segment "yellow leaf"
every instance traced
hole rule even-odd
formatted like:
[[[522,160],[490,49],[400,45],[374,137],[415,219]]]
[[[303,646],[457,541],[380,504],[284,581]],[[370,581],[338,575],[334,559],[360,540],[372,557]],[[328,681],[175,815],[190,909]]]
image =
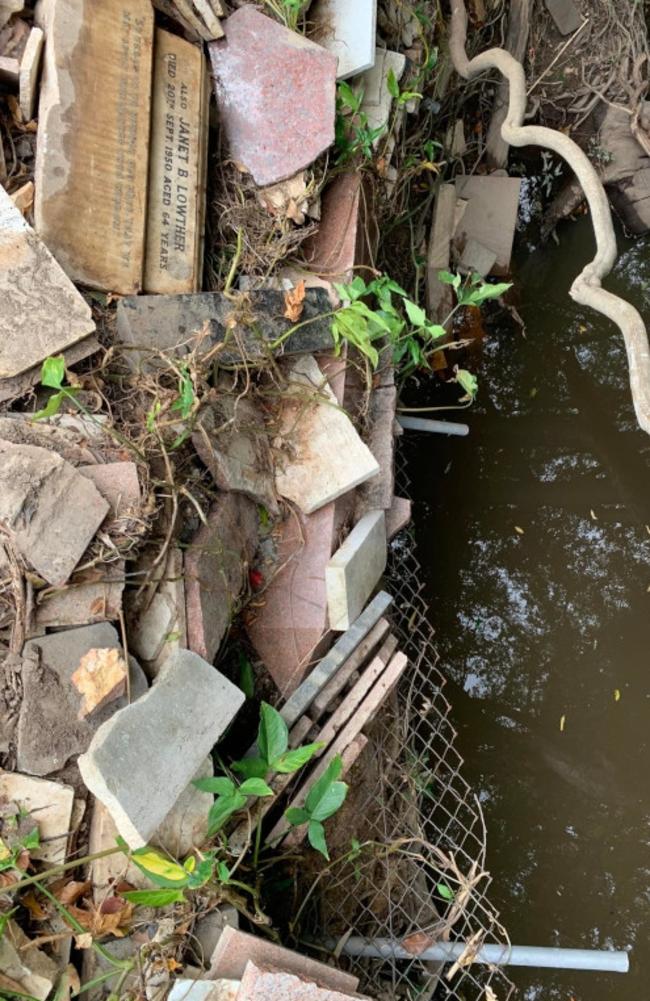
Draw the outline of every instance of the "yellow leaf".
[[[149,848],[144,848],[133,853],[132,858],[136,865],[146,872],[171,882],[187,882],[187,871],[176,862]]]
[[[614,694],[614,699],[616,702],[620,701],[621,695],[620,691],[619,689],[615,689]]]
[[[519,535],[523,535],[524,533],[524,529],[519,526],[515,526],[515,530]]]
[[[284,317],[290,321],[295,323],[299,320],[303,312],[305,296],[306,292],[305,287],[305,280],[300,280],[295,288],[285,293],[285,308]]]
[[[560,732],[564,732],[566,720],[566,716],[562,714],[560,721]]]

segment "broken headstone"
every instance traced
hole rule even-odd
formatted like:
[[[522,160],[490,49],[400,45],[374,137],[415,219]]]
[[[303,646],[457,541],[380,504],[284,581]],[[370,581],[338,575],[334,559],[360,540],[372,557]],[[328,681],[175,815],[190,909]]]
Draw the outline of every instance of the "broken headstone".
[[[360,614],[377,585],[386,566],[387,557],[385,515],[383,510],[368,513],[361,519],[329,562],[326,571],[327,596],[330,625],[334,631],[346,631]]]
[[[16,377],[38,365],[47,357],[58,353],[87,337],[95,328],[90,308],[53,257],[28,224],[5,190],[0,188],[0,380]]]
[[[109,506],[94,485],[57,454],[35,446],[11,444],[0,440],[0,521],[8,532],[12,543],[43,578],[53,585],[63,585],[71,575],[108,511]]]
[[[316,0],[309,10],[310,37],[337,57],[337,79],[345,79],[356,75],[369,69],[374,65],[375,55],[377,7],[377,0],[357,0],[353,4],[347,0]]]
[[[288,372],[289,388],[282,400],[280,420],[281,427],[279,441],[282,447],[276,459],[276,489],[280,495],[292,501],[306,514],[311,513],[379,473],[379,465],[359,436],[347,415],[341,408],[324,375],[314,358],[307,355],[292,364]]]
[[[272,290],[258,290],[245,293],[237,300],[219,293],[201,293],[173,296],[140,296],[121,299],[117,309],[117,335],[119,340],[130,348],[127,355],[133,364],[149,370],[162,364],[154,352],[174,352],[179,358],[195,350],[199,355],[212,351],[216,363],[227,365],[237,364],[244,358],[251,361],[264,359],[271,353],[274,342],[280,340],[295,325],[283,316],[286,308],[284,293]],[[333,346],[329,317],[320,317],[331,309],[327,292],[319,288],[306,291],[301,319],[313,321],[302,327],[280,344],[272,352],[277,355],[327,350]]]
[[[47,39],[40,98],[35,176],[35,228],[71,279],[99,289],[127,294],[139,291],[142,286],[150,120],[151,75],[153,40],[153,11],[149,0],[104,0],[90,4],[83,0],[41,0],[36,14]],[[99,77],[100,85],[88,85]]]
[[[207,524],[202,526],[185,553],[185,582],[188,647],[207,661],[213,660],[234,615],[240,594],[247,580],[248,568],[256,551],[258,532],[258,517],[256,505],[246,497],[226,493],[219,497],[208,515]]]
[[[290,177],[309,165],[334,142],[336,58],[319,46],[256,10],[252,5],[245,5],[223,22],[226,37],[209,45],[215,88],[221,121],[232,159],[250,173],[259,186],[269,185]]]
[[[118,712],[97,731],[87,753],[81,756],[78,763],[84,781],[91,792],[108,808],[120,834],[133,849],[146,844],[192,779],[202,762],[236,715],[245,698],[244,694],[213,667],[190,651],[178,651],[167,659],[151,689],[142,697]]]
[[[162,29],[156,29],[155,43],[145,266],[144,271],[144,290],[153,293],[184,293],[198,290],[202,279],[208,120],[209,86],[206,62],[201,49]]]

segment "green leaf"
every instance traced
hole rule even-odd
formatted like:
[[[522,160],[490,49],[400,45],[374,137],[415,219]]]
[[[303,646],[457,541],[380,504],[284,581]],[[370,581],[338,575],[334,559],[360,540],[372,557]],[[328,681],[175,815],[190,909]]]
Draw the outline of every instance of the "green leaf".
[[[147,431],[151,433],[155,432],[155,424],[158,416],[162,408],[160,401],[155,401],[155,402],[147,413],[145,423]]]
[[[479,306],[486,301],[498,298],[504,294],[508,289],[512,287],[512,283],[501,283],[493,284],[485,283],[480,287],[472,290],[469,294],[469,304]]]
[[[49,388],[60,389],[63,384],[65,376],[65,359],[63,354],[46,358],[42,363],[41,374],[41,384]]]
[[[239,774],[241,774],[246,778],[257,778],[264,779],[271,769],[269,764],[266,760],[259,758],[246,758],[231,765],[232,770]]]
[[[54,416],[59,412],[61,405],[67,394],[63,391],[59,391],[59,392],[52,394],[48,400],[46,406],[40,410],[36,411],[32,416],[32,421],[36,421]]]
[[[119,895],[128,901],[136,905],[155,907],[162,907],[167,906],[173,903],[185,901],[185,897],[182,890],[170,889],[160,889],[156,890],[144,890],[124,891]]]
[[[424,327],[428,324],[428,319],[425,311],[415,303],[408,299],[404,299],[404,306],[408,317],[412,324],[418,327]]]
[[[217,865],[216,869],[219,880],[224,883],[228,881],[230,877],[230,871],[227,865],[223,861],[219,861]]]
[[[232,815],[246,805],[246,796],[237,792],[230,796],[223,796],[216,800],[211,809],[208,818],[208,835],[211,836],[218,832]]]
[[[437,884],[436,889],[439,895],[444,899],[448,901],[453,901],[455,896],[452,890],[448,887],[446,883],[441,882]]]
[[[267,797],[276,795],[266,782],[259,778],[252,777],[246,780],[240,787],[240,792],[247,796]]]
[[[190,416],[195,399],[194,386],[189,371],[186,366],[180,366],[181,372],[178,385],[179,396],[172,405],[170,410],[179,412],[181,416],[184,420]]]
[[[314,849],[319,852],[329,861],[330,857],[327,846],[323,824],[315,820],[311,820],[308,825],[307,834],[309,842]]]
[[[271,769],[276,772],[283,774],[289,774],[298,770],[308,763],[321,748],[325,746],[322,742],[304,745],[296,749],[287,751],[280,757],[271,762]]]
[[[152,848],[146,846],[131,853],[131,860],[154,884],[164,887],[181,887],[187,884],[188,875],[185,869],[175,861],[168,858]]]
[[[400,95],[399,85],[395,74],[392,68],[388,72],[386,82],[388,91],[391,97],[395,99],[398,99]]]
[[[272,761],[284,754],[288,747],[288,728],[280,713],[268,704],[263,701],[260,708],[260,721],[257,742],[261,756],[268,762]]]
[[[40,843],[40,835],[39,830],[36,826],[34,829],[21,839],[21,843],[24,848],[31,851],[39,847]]]
[[[437,339],[445,336],[447,332],[443,326],[439,324],[427,324],[426,329],[427,334],[433,339]]]
[[[462,369],[456,369],[455,379],[464,390],[467,395],[473,400],[476,396],[478,389],[478,382],[475,376],[469,371]]]
[[[422,93],[416,92],[405,91],[400,94],[399,99],[400,105],[406,104],[412,100],[420,99],[423,97]]]
[[[363,98],[363,91],[356,92],[346,81],[341,81],[337,87],[337,96],[340,106],[354,113],[358,111],[361,105]]]
[[[342,770],[343,764],[341,757],[337,755],[320,778],[314,784],[310,790],[305,803],[305,808],[313,820],[324,821],[336,813],[343,803],[347,795],[348,787],[346,783],[336,781]]]
[[[252,664],[248,658],[240,651],[239,658],[239,687],[244,693],[247,699],[253,699],[255,692],[255,678]]]
[[[196,788],[202,791],[222,796],[228,796],[233,795],[236,791],[236,784],[229,778],[222,775],[217,777],[206,777],[195,780],[192,783]]]
[[[456,290],[460,287],[462,279],[460,275],[456,275],[444,270],[440,270],[437,274],[438,280],[444,284],[452,285]]]
[[[285,817],[292,826],[300,826],[305,823],[307,823],[310,819],[309,813],[304,808],[299,808],[291,807],[285,811]]]
[[[201,859],[190,874],[188,880],[188,889],[197,889],[205,885],[211,878],[213,874],[215,864],[213,855],[208,854],[205,858]]]

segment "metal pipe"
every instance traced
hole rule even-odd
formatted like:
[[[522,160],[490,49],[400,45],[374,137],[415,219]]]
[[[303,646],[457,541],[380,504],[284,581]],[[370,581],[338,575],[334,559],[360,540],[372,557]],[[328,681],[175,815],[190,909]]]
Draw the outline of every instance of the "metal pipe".
[[[625,973],[629,971],[629,957],[627,952],[617,951],[570,949],[547,947],[491,945],[484,945],[477,950],[474,962],[497,966],[513,966]],[[376,939],[370,940],[354,936],[345,941],[341,952],[351,956],[384,959],[399,959],[441,962],[455,962],[466,950],[466,943],[437,943],[427,948],[416,957],[397,942],[390,939]]]
[[[405,429],[458,436],[467,436],[469,433],[469,426],[465,424],[454,422],[404,416],[398,414],[397,419],[401,427]]]

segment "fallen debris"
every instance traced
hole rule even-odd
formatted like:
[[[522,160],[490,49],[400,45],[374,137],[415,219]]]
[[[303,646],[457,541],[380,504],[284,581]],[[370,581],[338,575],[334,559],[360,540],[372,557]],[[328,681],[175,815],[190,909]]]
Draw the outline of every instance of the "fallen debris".
[[[369,69],[374,65],[375,59],[377,0],[359,0],[355,3],[351,4],[345,0],[318,0],[309,8],[310,37],[337,57],[337,80],[352,77]]]
[[[358,618],[379,581],[386,565],[387,558],[385,517],[384,510],[368,513],[360,520],[328,563],[326,570],[327,597],[330,627],[335,631],[345,631]]]
[[[57,865],[65,861],[68,836],[70,830],[74,796],[73,787],[61,783],[12,772],[0,770],[0,801],[4,804],[15,804],[17,813],[21,812],[28,815],[28,824],[38,830],[38,845],[30,850],[30,855],[51,865]],[[2,823],[0,819],[0,831]]]
[[[454,233],[454,242],[461,255],[469,240],[473,240],[497,256],[492,273],[499,275],[508,275],[518,211],[521,179],[504,176],[476,176],[457,179],[455,185],[457,197],[467,203]]]
[[[581,16],[578,8],[572,0],[545,0],[545,5],[561,35],[568,35],[579,29],[581,22]]]
[[[336,58],[318,45],[284,27],[246,4],[223,22],[226,39],[209,44],[216,94],[221,120],[232,158],[262,186],[273,184],[292,176],[309,165],[332,144],[334,137]]]
[[[37,101],[37,87],[41,64],[41,60],[44,43],[44,33],[39,27],[33,27],[30,32],[20,64],[19,77],[19,97],[20,109],[24,122],[32,121]]]
[[[40,949],[34,946],[15,921],[9,920],[0,939],[0,991],[4,988],[3,980],[9,980],[8,988],[11,996],[17,990],[40,1001],[46,1001],[54,987],[59,971],[57,965]]]
[[[190,651],[177,651],[166,660],[152,688],[143,696],[105,722],[96,733],[87,752],[80,757],[78,763],[85,784],[109,810],[119,832],[131,848],[142,847],[151,838],[191,780],[204,759],[236,715],[245,698],[243,693],[214,668]],[[155,769],[142,768],[145,761],[156,761]]]

